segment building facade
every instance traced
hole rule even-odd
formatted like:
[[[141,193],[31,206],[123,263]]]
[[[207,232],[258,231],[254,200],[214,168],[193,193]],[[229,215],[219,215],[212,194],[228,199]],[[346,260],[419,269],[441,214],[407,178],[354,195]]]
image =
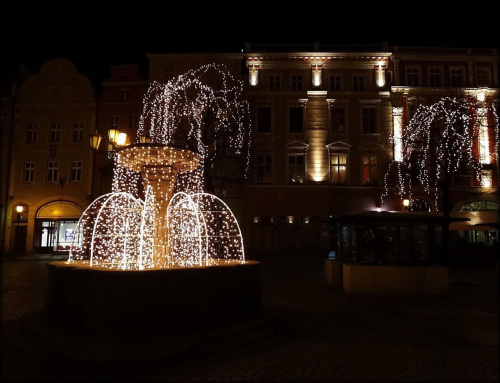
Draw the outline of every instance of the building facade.
[[[71,189],[72,165],[62,168],[55,181],[47,181],[55,145],[57,157],[65,152],[52,141],[51,135],[57,135],[54,114],[39,100],[27,98],[31,92],[43,95],[43,91],[29,87],[30,81],[26,82],[15,106],[16,118],[13,123],[16,138],[12,142],[12,173],[29,177],[29,162],[35,162],[35,169],[40,172],[38,164],[41,160],[45,167],[42,183],[44,192],[39,195],[29,194],[30,186],[20,176],[7,179],[6,218],[4,251],[11,253],[14,248],[12,225],[15,221],[15,206],[23,202],[29,209],[26,223],[26,253],[37,253],[43,250],[36,233],[37,221],[45,217],[45,207],[56,201],[74,207],[70,219],[74,220],[93,199],[111,190],[111,165],[106,131],[116,127],[133,138],[142,109],[142,99],[148,84],[154,81],[162,83],[206,64],[224,64],[234,77],[243,81],[245,99],[249,100],[252,118],[251,162],[249,176],[240,186],[224,197],[239,221],[247,251],[256,252],[322,250],[335,250],[337,241],[331,222],[341,215],[377,210],[404,211],[403,199],[396,195],[383,199],[385,171],[399,150],[394,144],[394,134],[408,123],[419,104],[431,104],[443,96],[475,95],[496,106],[499,98],[499,56],[495,49],[446,49],[379,46],[343,48],[313,44],[309,46],[276,46],[247,44],[243,53],[148,54],[149,70],[146,80],[131,66],[114,66],[110,77],[102,83],[102,93],[78,109],[67,109],[73,120],[83,121],[85,135],[97,131],[103,138],[99,152],[90,152],[86,138],[81,146],[82,172],[86,176],[75,190]],[[485,166],[484,176],[490,180],[488,187],[479,179],[470,175],[455,177],[452,194],[453,214],[472,219],[454,228],[470,242],[493,243],[496,238],[500,200],[498,190],[498,158],[493,156]],[[31,124],[46,125],[47,140],[37,142],[41,159],[24,158]],[[425,212],[436,213],[429,197],[417,191],[413,207],[423,203]],[[79,151],[70,151],[66,157],[57,158],[58,164],[72,164]],[[491,148],[499,137],[489,137]],[[77,116],[79,111],[86,113],[87,119]],[[70,127],[63,131],[70,136]]]

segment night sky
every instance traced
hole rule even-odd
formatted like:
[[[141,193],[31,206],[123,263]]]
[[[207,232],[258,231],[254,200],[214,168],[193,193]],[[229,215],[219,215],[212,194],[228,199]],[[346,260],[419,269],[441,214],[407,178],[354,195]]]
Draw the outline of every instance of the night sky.
[[[392,45],[450,46],[500,48],[500,36],[496,22],[484,22],[481,29],[487,38],[477,36],[478,27],[461,27],[459,19],[436,15],[436,10],[425,12],[425,18],[415,22],[406,20],[392,22],[390,8],[384,5],[382,17],[355,17],[351,15],[340,19],[332,10],[319,8],[315,11],[305,4],[304,14],[278,11],[271,10],[264,12],[260,9],[252,15],[250,3],[245,3],[232,17],[230,11],[220,9],[218,4],[193,12],[198,6],[190,3],[189,10],[180,10],[175,6],[171,9],[156,9],[141,10],[137,4],[125,9],[97,10],[93,7],[72,4],[73,9],[49,9],[50,5],[44,4],[35,9],[31,5],[11,6],[6,8],[24,8],[5,13],[10,22],[0,24],[2,40],[0,47],[2,59],[1,81],[3,86],[24,64],[36,72],[45,61],[54,58],[67,58],[74,62],[78,70],[96,82],[101,82],[108,73],[110,64],[137,63],[147,65],[147,53],[203,52],[239,52],[244,48],[245,42],[281,44],[311,44],[316,43],[338,45],[361,44],[380,44],[387,42]],[[342,7],[343,14],[348,14],[349,10]],[[17,13],[28,10],[29,15]]]

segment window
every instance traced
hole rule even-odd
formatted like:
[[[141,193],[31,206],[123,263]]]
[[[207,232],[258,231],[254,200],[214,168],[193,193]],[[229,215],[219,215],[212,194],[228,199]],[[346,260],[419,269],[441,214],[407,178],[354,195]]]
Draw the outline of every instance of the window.
[[[28,161],[30,162],[24,162],[23,177],[23,182],[27,183],[31,183],[34,182],[35,166],[35,162]]]
[[[257,132],[262,133],[268,133],[272,131],[272,108],[268,106],[261,106],[257,108]]]
[[[490,68],[489,68],[480,67],[476,68],[476,86],[479,87],[485,87],[489,86],[490,82]]]
[[[352,87],[353,85],[353,91],[363,91],[364,89],[364,80],[363,76],[359,75],[353,75],[353,79],[352,77],[353,82]]]
[[[443,86],[443,82],[442,69],[441,67],[429,67],[429,73],[428,71],[429,81],[429,86],[432,87],[439,87]]]
[[[451,67],[453,68],[450,68],[450,78],[451,86],[454,87],[463,87],[465,83],[465,79],[464,68],[455,67]]]
[[[58,179],[58,162],[56,161],[50,161],[48,162],[47,175],[47,182],[56,182]]]
[[[288,174],[289,184],[305,184],[305,154],[288,154]]]
[[[130,115],[128,119],[128,126],[129,130],[138,130],[139,124],[139,116],[137,115]]]
[[[299,106],[300,107],[290,107],[289,110],[289,132],[294,133],[298,133],[303,132],[303,127],[304,119],[303,108]]]
[[[115,115],[111,115],[109,118],[109,129],[116,129],[118,126],[119,116]]]
[[[375,107],[363,107],[362,110],[362,132],[365,133],[376,133],[376,111]]]
[[[130,90],[128,89],[120,89],[120,91],[119,98],[120,102],[126,102],[130,101]]]
[[[273,175],[272,156],[265,154],[261,154],[257,156],[257,184],[269,184],[273,183],[273,179],[274,173]]]
[[[292,75],[291,78],[291,90],[299,91],[303,90],[303,76],[301,75]]]
[[[72,138],[72,142],[82,142],[83,140],[84,127],[84,123],[82,122],[75,122],[73,126]]]
[[[377,156],[373,155],[366,155],[362,157],[362,168],[363,184],[368,185],[378,185],[378,160]]]
[[[330,91],[342,91],[342,86],[341,75],[337,74],[331,74],[329,78]]]
[[[58,123],[52,122],[51,124],[50,122],[49,141],[51,143],[59,143],[60,141],[61,130],[60,123]]]
[[[37,141],[37,124],[35,123],[29,123],[28,125],[27,123],[26,132],[25,143],[36,143]]]
[[[481,200],[464,205],[461,209],[461,211],[500,211],[500,203],[493,201]]]
[[[278,73],[278,75],[270,75],[269,78],[269,90],[280,90],[281,88],[281,77]]]
[[[409,66],[407,67],[406,68],[406,84],[409,86],[420,86],[420,67]]]
[[[330,110],[331,124],[332,132],[335,133],[343,133],[346,131],[345,122],[345,108],[343,107],[331,107]]]
[[[71,161],[70,176],[70,182],[79,182],[81,181],[82,171],[82,161]]]
[[[333,154],[330,157],[331,184],[347,184],[347,154]]]
[[[174,68],[170,66],[164,66],[163,71],[163,82],[165,83],[173,79],[174,75]]]

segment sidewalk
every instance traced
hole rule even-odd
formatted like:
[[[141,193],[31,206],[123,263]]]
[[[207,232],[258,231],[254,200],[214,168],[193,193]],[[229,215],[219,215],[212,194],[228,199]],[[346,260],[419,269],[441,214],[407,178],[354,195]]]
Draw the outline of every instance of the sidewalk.
[[[253,382],[394,381],[428,382],[433,381],[493,382],[498,380],[498,276],[493,268],[454,268],[450,270],[450,294],[443,297],[414,297],[350,295],[329,288],[325,283],[324,258],[271,257],[262,260],[263,310],[261,315],[237,326],[222,327],[209,333],[198,334],[194,328],[190,338],[164,339],[159,333],[156,341],[148,340],[144,342],[119,339],[83,339],[77,328],[71,333],[54,332],[36,317],[43,306],[42,295],[34,300],[33,291],[19,281],[22,275],[8,281],[7,294],[2,290],[3,298],[15,296],[15,290],[22,290],[35,301],[25,315],[14,315],[20,308],[10,307],[11,315],[2,314],[2,351],[2,381],[18,380],[23,381],[147,381],[202,382],[238,381]],[[22,267],[25,273],[38,276],[37,288],[44,286],[44,262],[5,262],[10,274]],[[18,307],[23,305],[23,297],[19,295]]]

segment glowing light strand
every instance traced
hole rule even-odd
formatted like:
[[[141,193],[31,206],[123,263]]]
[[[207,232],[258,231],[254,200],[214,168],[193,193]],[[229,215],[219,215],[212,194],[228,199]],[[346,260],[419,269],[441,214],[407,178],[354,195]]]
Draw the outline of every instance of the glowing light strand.
[[[403,131],[402,142],[404,150],[402,161],[391,161],[384,177],[385,190],[381,197],[382,204],[389,194],[392,185],[396,184],[396,194],[412,199],[412,194],[415,188],[419,186],[429,195],[434,190],[434,203],[436,210],[439,210],[439,190],[444,178],[463,170],[463,163],[471,170],[478,181],[486,158],[497,161],[498,145],[498,119],[494,105],[471,97],[460,99],[446,97],[431,106],[420,105],[413,117]],[[494,145],[490,145],[486,137],[494,141]],[[474,148],[478,148],[479,155],[475,154]],[[490,121],[489,126],[484,126],[486,121]],[[413,185],[413,180],[417,181],[417,185]],[[489,128],[490,134],[485,133]],[[485,114],[491,118],[484,118]]]

